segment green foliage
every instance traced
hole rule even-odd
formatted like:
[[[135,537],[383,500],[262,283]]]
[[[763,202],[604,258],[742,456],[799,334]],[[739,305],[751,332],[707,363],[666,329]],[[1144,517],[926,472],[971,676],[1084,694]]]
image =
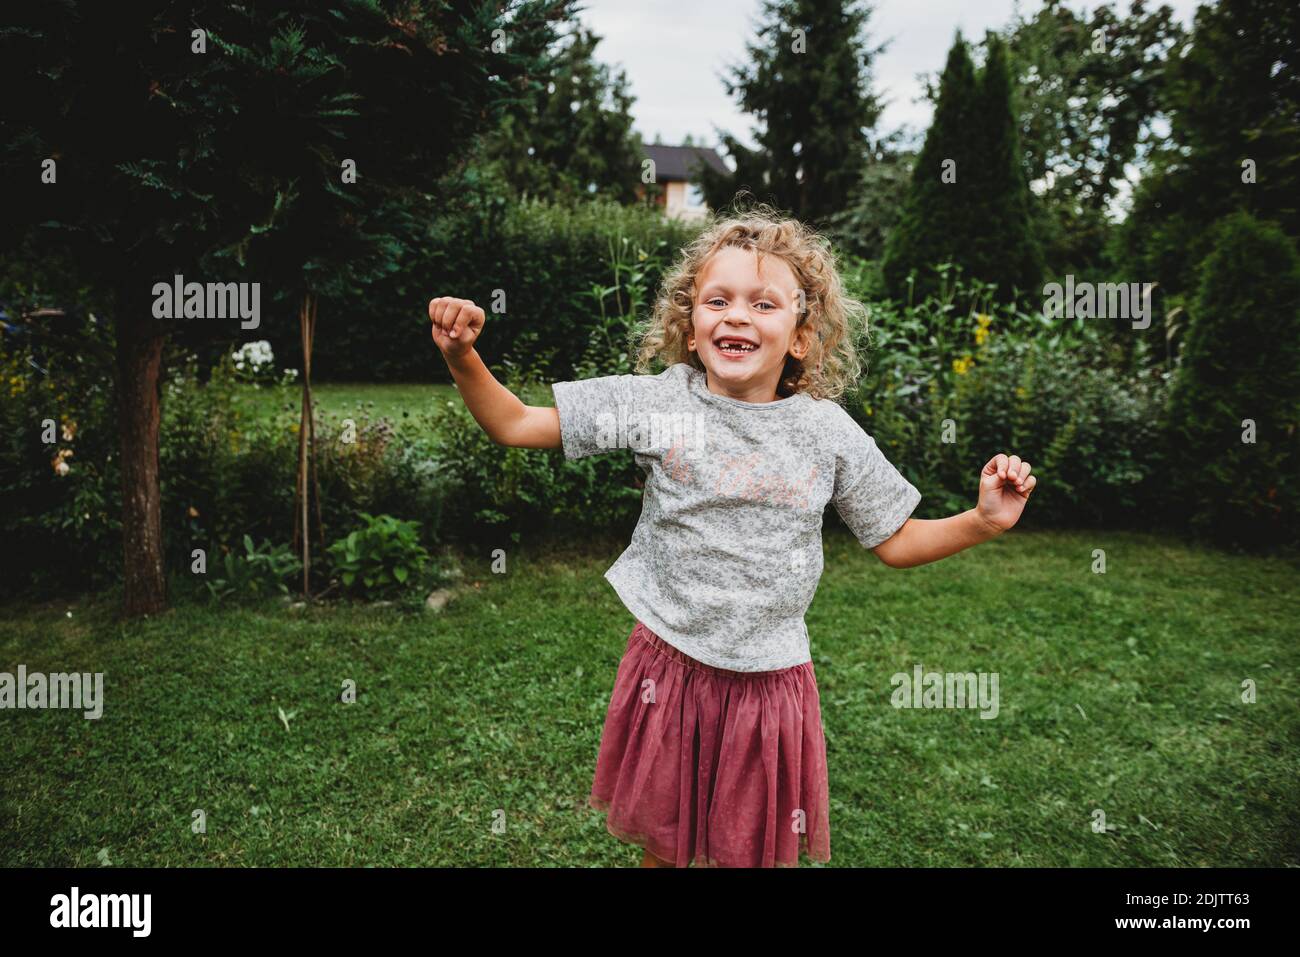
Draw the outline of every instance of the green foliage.
[[[641,481],[632,455],[616,451],[567,462],[561,450],[536,450],[511,448],[493,443],[459,399],[446,402],[435,417],[436,427],[447,448],[456,449],[455,455],[443,456],[439,472],[448,485],[444,503],[447,530],[465,538],[482,538],[486,529],[517,542],[524,534],[551,535],[614,530],[625,532],[636,523],[641,503]],[[504,384],[533,404],[548,404],[545,386],[517,370]]]
[[[1223,0],[1198,7],[1192,39],[1170,58],[1166,111],[1170,117],[1170,140],[1153,153],[1150,167],[1134,194],[1132,211],[1115,237],[1114,256],[1143,275],[1159,280],[1166,294],[1185,304],[1198,290],[1198,265],[1211,252],[1211,225],[1235,209],[1278,222],[1288,237],[1300,240],[1300,130],[1300,83],[1294,51],[1300,47],[1300,8],[1290,0]],[[1254,182],[1245,182],[1247,160],[1254,166]]]
[[[567,201],[598,197],[625,203],[633,202],[640,171],[641,151],[630,111],[633,101],[625,74],[596,60],[596,48],[601,38],[579,23],[557,48],[547,64],[549,73],[533,78],[529,92],[503,119],[500,126],[480,139],[476,163],[499,176],[505,189],[515,196]]]
[[[942,75],[934,119],[918,158],[901,218],[887,240],[882,268],[890,296],[905,302],[918,302],[936,289],[941,279],[932,272],[935,263],[953,262],[961,265],[966,276],[997,284],[1000,296],[1026,304],[1037,293],[1042,271],[1042,255],[1034,234],[1035,206],[1024,174],[1016,124],[1011,112],[1009,75],[1004,44],[990,37],[986,66],[977,76],[966,45],[958,34]]]
[[[862,178],[845,208],[830,216],[823,233],[843,252],[876,262],[883,253],[887,236],[897,226],[912,177],[915,153],[890,153],[879,159],[874,159],[864,167]]]
[[[1212,251],[1200,267],[1200,283],[1171,394],[1169,412],[1175,466],[1170,473],[1173,507],[1195,528],[1219,538],[1257,543],[1293,540],[1300,531],[1300,457],[1296,446],[1300,417],[1300,260],[1295,245],[1275,223],[1258,221],[1244,212],[1226,217],[1214,230]],[[1253,422],[1253,441],[1247,441],[1249,422]]]
[[[208,570],[205,584],[213,600],[257,600],[277,591],[282,594],[289,594],[289,580],[303,571],[301,563],[288,544],[273,546],[265,540],[259,545],[255,545],[251,536],[245,535],[242,540],[243,554],[224,546],[219,562]]]
[[[362,512],[363,526],[331,544],[327,550],[332,562],[332,570],[345,592],[369,598],[384,598],[400,593],[415,584],[428,561],[428,553],[419,541],[419,522],[398,519],[390,515],[373,516]]]
[[[624,207],[604,201],[572,205],[526,202],[511,205],[497,223],[470,210],[460,214],[436,240],[428,272],[436,277],[434,287],[479,302],[487,313],[486,328],[476,347],[493,368],[499,362],[529,368],[550,379],[574,378],[579,367],[591,368],[588,346],[609,336],[615,353],[624,349],[626,320],[648,305],[671,255],[699,230],[699,226],[672,220],[644,207]],[[427,316],[421,315],[419,321],[421,363],[440,362],[429,339]],[[504,312],[492,309],[495,289],[505,290]]]
[[[465,535],[486,525],[518,539],[524,529],[545,534],[560,531],[626,529],[635,523],[641,499],[639,470],[631,456],[615,453],[566,462],[561,450],[543,451],[502,447],[491,441],[459,399],[440,406],[435,427],[455,456],[443,456],[441,474],[455,486],[444,500],[456,513],[447,520]],[[658,279],[665,267],[667,241],[659,238],[650,250],[627,235],[606,235],[607,247],[601,261],[607,273],[573,296],[573,314],[586,317],[582,331],[566,343],[535,337],[531,360],[506,364],[506,387],[516,394],[531,398],[532,404],[551,404],[543,341],[552,344],[577,379],[633,372],[632,347],[636,329],[648,317]],[[573,341],[586,343],[577,358],[573,358]]]
[[[939,518],[970,507],[976,499],[978,470],[996,452],[1017,452],[1031,462],[1041,482],[1025,520],[1029,526],[1142,523],[1150,511],[1164,467],[1159,455],[1158,426],[1165,393],[1163,377],[1150,372],[1121,373],[1103,333],[1086,320],[1050,321],[999,302],[983,283],[961,281],[945,269],[942,291],[916,305],[900,307],[888,302],[872,305],[873,347],[867,357],[868,372],[856,390],[845,398],[846,408],[923,494],[919,515]]]
[[[418,257],[406,268],[319,311],[313,356],[313,378],[336,381],[407,382],[449,375],[430,338],[426,304],[436,295],[450,294],[477,301],[487,312],[487,326],[476,348],[491,368],[520,363],[544,369],[550,378],[571,378],[590,337],[593,286],[627,288],[628,275],[618,276],[611,265],[611,248],[655,257],[646,267],[645,287],[656,288],[669,250],[675,250],[700,228],[640,206],[622,206],[612,202],[555,203],[544,201],[507,201],[483,170],[467,170],[448,181],[444,189],[458,200],[445,204],[427,228]],[[298,357],[298,329],[282,325],[257,332],[270,341],[277,357]],[[602,297],[606,315],[617,315],[627,309],[626,293],[620,290]],[[497,301],[505,311],[493,311]]]
[[[116,409],[109,386],[111,379],[112,330],[89,313],[49,316],[9,332],[0,332],[0,526],[0,593],[62,587],[99,588],[117,579],[120,572],[119,515],[120,487]],[[34,309],[43,300],[39,290],[29,290],[8,304],[12,316]]]
[[[632,373],[634,369],[633,352],[637,330],[650,318],[656,292],[655,283],[666,267],[667,241],[660,239],[653,250],[647,250],[623,236],[616,240],[610,236],[606,263],[609,269],[609,283],[595,282],[574,297],[574,306],[589,314],[595,313],[586,350],[574,368],[576,377]]]
[[[220,360],[203,383],[193,360],[176,359],[176,374],[167,382],[162,433],[163,513],[172,568],[187,568],[189,549],[202,546],[215,549],[246,534],[284,542],[292,536],[298,422],[267,418],[235,405],[230,363]],[[439,535],[444,481],[436,466],[437,437],[420,427],[399,438],[389,421],[360,414],[330,415],[318,411],[316,429],[322,520],[327,540],[333,530],[355,526],[363,513],[388,511],[419,517],[430,545]],[[262,387],[286,405],[296,405],[297,393],[293,387]]]
[[[1134,5],[1128,13],[1104,3],[1084,16],[1053,0],[1049,0],[1026,16],[1019,12],[1003,34],[1011,52],[1014,112],[1018,122],[1027,179],[1036,184],[1042,213],[1038,231],[1048,269],[1055,275],[1087,276],[1105,266],[1104,250],[1110,230],[1107,208],[1125,177],[1126,166],[1145,157],[1149,122],[1165,107],[1167,67],[1171,53],[1185,38],[1171,7]]]
[[[722,136],[724,147],[737,165],[731,176],[702,167],[699,179],[709,205],[716,210],[730,206],[737,191],[745,188],[758,200],[788,211],[813,225],[824,225],[833,214],[845,208],[858,187],[868,160],[868,142],[863,133],[875,129],[883,106],[871,88],[872,63],[883,47],[869,47],[864,36],[873,8],[856,0],[768,0],[763,4],[758,43],[748,43],[744,63],[731,67],[723,80],[729,95],[736,96],[741,110],[755,116],[757,149],[750,150],[728,133]],[[802,30],[803,48],[796,48],[795,28]]]

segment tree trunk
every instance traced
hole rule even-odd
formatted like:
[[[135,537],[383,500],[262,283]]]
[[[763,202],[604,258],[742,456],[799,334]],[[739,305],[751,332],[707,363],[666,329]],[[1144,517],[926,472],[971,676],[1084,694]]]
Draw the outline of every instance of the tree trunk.
[[[317,539],[323,549],[323,532],[319,488],[316,471],[316,456],[314,422],[314,405],[311,389],[311,358],[316,318],[316,296],[306,293],[300,306],[300,330],[303,356],[302,401],[299,432],[298,471],[295,492],[294,547],[300,549],[303,577],[303,596],[310,599],[311,545],[310,523],[311,501],[314,493],[316,503]]]
[[[160,420],[159,380],[164,337],[132,330],[130,321],[121,321],[117,329],[118,404],[122,490],[122,524],[124,555],[124,613],[128,618],[165,610],[167,603],[163,555],[159,469],[159,442]]]

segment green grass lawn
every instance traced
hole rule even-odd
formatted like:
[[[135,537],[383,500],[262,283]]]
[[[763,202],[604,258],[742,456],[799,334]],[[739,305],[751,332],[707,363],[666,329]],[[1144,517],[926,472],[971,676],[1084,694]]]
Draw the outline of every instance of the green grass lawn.
[[[371,606],[294,611],[275,602],[247,610],[186,605],[148,621],[119,625],[110,599],[0,609],[0,671],[103,671],[105,712],[99,721],[68,711],[0,711],[0,864],[99,866],[101,851],[112,866],[345,865],[591,866],[636,864],[641,853],[607,835],[601,815],[585,806],[608,696],[633,620],[600,575],[618,554],[620,543],[588,544],[575,551],[510,549],[508,575],[490,574],[486,541],[481,562],[468,560],[466,592],[439,616]],[[1018,533],[929,567],[887,569],[841,530],[826,534],[826,571],[808,618],[829,751],[832,866],[1115,866],[1300,865],[1298,568],[1286,560],[1225,555],[1158,538],[1112,533]],[[1001,713],[986,721],[972,711],[893,709],[890,677],[917,664],[929,670],[998,672]],[[1106,549],[1107,574],[1092,574],[1092,549]],[[356,704],[337,700],[346,680],[357,683]],[[1246,678],[1258,685],[1257,704],[1240,700]],[[206,813],[206,835],[190,832],[194,810]],[[1104,811],[1109,831],[1093,833],[1093,809]]]
[[[399,432],[404,426],[423,427],[416,417],[429,411],[437,401],[461,401],[454,383],[328,383],[312,384],[313,400],[324,414],[333,418],[353,417],[359,426],[362,422],[387,418]],[[279,422],[287,428],[300,420],[301,390],[299,386],[263,386],[241,385],[236,394],[236,403],[244,411],[259,419]],[[531,391],[524,399],[532,404],[554,404],[548,389]]]

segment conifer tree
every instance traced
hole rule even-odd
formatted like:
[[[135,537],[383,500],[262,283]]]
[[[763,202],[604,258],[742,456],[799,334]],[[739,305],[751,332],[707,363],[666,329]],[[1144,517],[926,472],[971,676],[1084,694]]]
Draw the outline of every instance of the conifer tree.
[[[1300,457],[1295,446],[1300,425],[1300,254],[1278,224],[1239,211],[1226,217],[1211,230],[1211,253],[1199,267],[1199,286],[1190,310],[1191,320],[1171,388],[1169,409],[1172,441],[1171,498],[1177,518],[1216,538],[1261,544],[1293,541],[1300,530]]]
[[[965,245],[963,238],[975,232],[978,224],[970,218],[980,205],[977,193],[976,154],[972,147],[976,134],[976,74],[967,45],[958,33],[940,78],[933,120],[915,164],[912,179],[898,224],[887,238],[882,263],[882,273],[888,293],[899,300],[906,300],[910,293],[917,301],[937,286],[937,277],[931,270],[936,264],[959,260]],[[916,271],[916,290],[909,290],[908,277]]]
[[[849,204],[869,159],[870,137],[883,108],[871,89],[872,61],[884,47],[869,48],[864,36],[873,8],[854,0],[764,0],[758,43],[747,44],[748,58],[744,65],[733,67],[724,81],[729,95],[738,96],[742,110],[760,121],[753,133],[758,148],[750,151],[733,136],[721,134],[725,150],[736,162],[736,171],[730,176],[700,166],[700,182],[708,204],[716,210],[730,205],[739,189],[821,227]]]
[[[640,173],[641,143],[632,128],[632,98],[625,73],[601,63],[595,56],[601,38],[580,24],[556,48],[549,76],[539,77],[527,95],[481,143],[482,163],[494,167],[508,186],[522,195],[552,199],[603,197],[626,203],[634,201]]]
[[[958,34],[940,80],[934,119],[915,167],[912,183],[899,224],[887,240],[882,268],[888,292],[898,299],[919,299],[936,290],[941,280],[934,267],[948,261],[960,266],[964,276],[998,284],[998,295],[1009,298],[1017,289],[1022,302],[1032,302],[1042,275],[1042,253],[1033,232],[1033,198],[1024,174],[1015,121],[1011,109],[1010,86],[1005,47],[1000,39],[991,35],[986,66],[976,75],[966,44]],[[908,288],[908,275],[916,273],[915,288]]]
[[[997,35],[989,35],[987,60],[979,78],[976,103],[977,159],[972,177],[979,211],[974,234],[968,237],[967,274],[997,285],[1000,296],[1010,298],[1015,292],[1022,303],[1041,301],[1042,253],[1034,231],[1034,199],[1025,175],[1018,131],[1012,110],[1011,86],[1005,44]]]
[[[1300,46],[1300,7],[1291,0],[1223,0],[1198,7],[1192,37],[1169,58],[1163,108],[1170,119],[1170,141],[1154,152],[1149,169],[1134,193],[1132,209],[1117,235],[1113,255],[1132,270],[1161,284],[1164,293],[1186,301],[1197,291],[1197,267],[1210,250],[1212,224],[1236,209],[1277,222],[1292,240],[1300,240],[1300,70],[1295,52]]]

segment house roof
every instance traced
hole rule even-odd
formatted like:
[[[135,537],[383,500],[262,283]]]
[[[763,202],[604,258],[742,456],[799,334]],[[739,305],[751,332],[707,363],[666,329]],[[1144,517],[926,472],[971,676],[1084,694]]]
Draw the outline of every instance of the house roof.
[[[660,144],[646,144],[644,148],[646,157],[654,161],[657,181],[689,181],[693,179],[691,169],[701,162],[718,172],[726,174],[730,172],[714,148],[704,147],[675,146]]]

